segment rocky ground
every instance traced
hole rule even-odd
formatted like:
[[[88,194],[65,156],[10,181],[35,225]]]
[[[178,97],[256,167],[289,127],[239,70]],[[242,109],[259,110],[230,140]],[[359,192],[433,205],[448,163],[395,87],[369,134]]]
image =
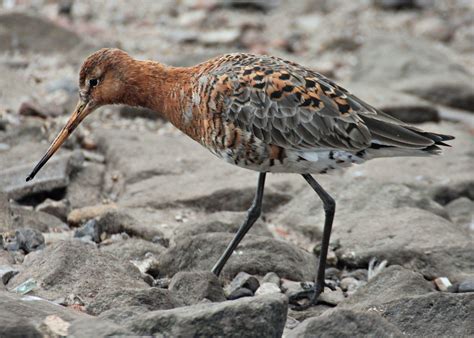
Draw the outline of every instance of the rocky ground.
[[[474,138],[474,7],[470,1],[324,1],[178,1],[50,1],[4,0],[0,12],[0,336],[99,337],[111,335],[299,337],[328,336],[474,336],[472,316],[474,309]],[[297,312],[287,304],[307,289],[314,278],[323,222],[322,204],[299,175],[269,175],[262,217],[241,244],[218,279],[208,272],[235,232],[253,198],[257,174],[221,162],[150,111],[120,107],[105,107],[91,116],[31,183],[24,179],[67,118],[77,98],[77,72],[84,57],[104,45],[123,48],[138,58],[149,58],[184,67],[221,53],[239,51],[273,54],[300,62],[333,78],[380,109],[428,130],[457,136],[442,157],[379,159],[337,174],[319,177],[320,183],[337,199],[337,209],[327,271],[327,287],[319,305]]]

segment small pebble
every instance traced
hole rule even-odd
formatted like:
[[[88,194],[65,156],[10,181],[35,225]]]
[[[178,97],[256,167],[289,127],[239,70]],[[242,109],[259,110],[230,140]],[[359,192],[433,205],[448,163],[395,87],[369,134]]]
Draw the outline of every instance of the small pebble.
[[[275,284],[270,282],[264,282],[266,283],[262,283],[255,293],[255,296],[258,296],[268,294],[277,293],[281,293],[281,291],[279,287]]]
[[[230,294],[227,297],[228,300],[233,300],[245,297],[250,297],[254,295],[254,293],[250,290],[246,288],[242,287],[235,290]]]
[[[446,277],[439,277],[434,280],[434,282],[435,284],[438,289],[439,290],[444,292],[448,291],[448,290],[452,285],[448,278]]]
[[[228,286],[226,286],[225,291],[227,295],[230,295],[234,293],[237,289],[244,288],[251,290],[252,294],[257,290],[260,285],[258,279],[255,277],[245,272],[239,272]]]
[[[171,281],[171,279],[169,278],[162,278],[154,280],[153,287],[163,288],[167,289],[168,288]]]
[[[0,266],[0,278],[2,281],[4,285],[6,285],[12,277],[19,273],[19,271],[9,266]]]
[[[101,241],[100,233],[99,224],[95,219],[90,219],[92,220],[87,221],[84,225],[79,228],[75,230],[74,235],[75,238],[79,238],[82,240],[88,241],[92,241],[96,243],[100,243]]]

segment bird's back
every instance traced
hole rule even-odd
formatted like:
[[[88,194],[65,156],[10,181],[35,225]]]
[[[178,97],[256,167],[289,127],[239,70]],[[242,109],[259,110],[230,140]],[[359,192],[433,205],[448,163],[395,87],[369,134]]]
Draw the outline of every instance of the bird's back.
[[[322,75],[298,64],[275,57],[239,53],[224,55],[197,66],[195,86],[193,96],[199,97],[199,110],[205,120],[202,142],[215,154],[236,165],[260,171],[296,172],[301,173],[317,173],[362,162],[370,158],[384,156],[420,156],[439,152],[439,145],[454,137],[426,132],[407,124],[381,112],[350,93]]]

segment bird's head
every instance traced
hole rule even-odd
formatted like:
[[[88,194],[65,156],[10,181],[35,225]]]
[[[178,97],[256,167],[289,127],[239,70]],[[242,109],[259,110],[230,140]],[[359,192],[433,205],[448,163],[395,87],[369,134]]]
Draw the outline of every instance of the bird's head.
[[[35,167],[26,180],[31,180],[42,167],[61,146],[80,123],[90,114],[99,107],[108,104],[119,103],[123,103],[124,98],[127,94],[127,84],[124,78],[124,71],[133,60],[127,53],[118,49],[105,48],[98,51],[89,56],[84,62],[79,73],[79,101],[74,111],[66,124],[54,140],[43,157]]]

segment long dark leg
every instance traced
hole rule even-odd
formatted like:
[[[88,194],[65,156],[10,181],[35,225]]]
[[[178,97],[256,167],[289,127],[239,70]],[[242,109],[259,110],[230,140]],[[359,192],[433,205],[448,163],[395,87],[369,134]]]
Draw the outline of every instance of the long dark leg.
[[[325,214],[325,220],[319,262],[315,286],[314,293],[311,299],[311,303],[314,304],[319,296],[324,291],[325,279],[325,274],[326,262],[332,226],[335,213],[335,209],[336,205],[335,201],[317,182],[310,174],[302,174],[304,178],[318,195],[323,203]]]
[[[245,220],[228,246],[225,251],[211,270],[215,275],[219,276],[224,266],[229,258],[233,252],[245,235],[250,229],[255,222],[259,217],[261,213],[264,188],[266,173],[260,173],[259,176],[257,189],[255,197],[251,206],[248,210],[247,215]]]

